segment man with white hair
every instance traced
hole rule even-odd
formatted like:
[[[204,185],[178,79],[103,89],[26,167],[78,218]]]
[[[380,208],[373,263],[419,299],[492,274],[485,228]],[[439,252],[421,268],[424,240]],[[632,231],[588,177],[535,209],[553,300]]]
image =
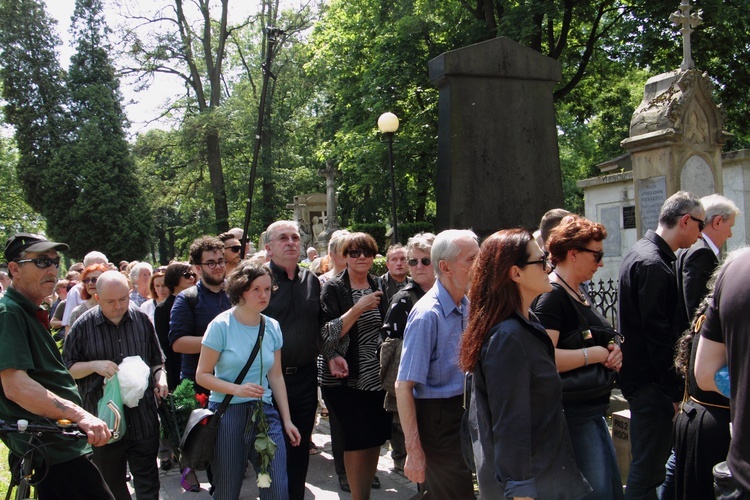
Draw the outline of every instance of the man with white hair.
[[[434,285],[414,306],[409,314],[404,334],[401,357],[396,384],[397,408],[404,434],[407,454],[404,471],[409,479],[420,484],[426,482],[426,491],[430,498],[473,499],[474,494],[471,471],[463,460],[460,441],[460,425],[463,413],[464,376],[458,365],[459,344],[468,316],[469,303],[466,295],[471,279],[471,266],[479,251],[477,236],[470,230],[446,230],[437,235],[431,249],[431,259],[437,279]]]
[[[99,399],[103,396],[103,382],[117,373],[119,365],[125,357],[138,356],[151,368],[147,386],[143,396],[135,407],[123,407],[128,430],[119,441],[94,449],[93,460],[101,472],[110,489],[117,499],[129,499],[130,495],[126,482],[126,461],[133,479],[136,495],[140,499],[159,500],[159,474],[157,464],[157,455],[159,447],[159,424],[156,397],[166,397],[168,390],[163,355],[152,323],[147,314],[130,302],[128,281],[119,271],[107,271],[100,275],[96,283],[96,299],[99,305],[85,312],[72,326],[64,345],[63,359],[71,374],[77,381],[85,409],[95,415]]]
[[[69,331],[70,323],[70,317],[72,310],[85,301],[80,297],[80,293],[83,287],[83,283],[79,283],[69,291],[66,301],[66,305],[61,322],[67,333]],[[98,251],[92,251],[87,253],[83,261],[83,268],[80,272],[87,267],[96,264],[108,265],[108,259],[104,254]]]
[[[306,258],[300,263],[308,264],[312,263],[318,256],[318,252],[316,248],[314,247],[309,247],[306,251]]]
[[[150,291],[149,284],[151,276],[153,272],[153,268],[148,262],[139,262],[130,270],[130,278],[133,288],[133,289],[130,295],[130,301],[139,307],[149,299]]]
[[[742,214],[739,209],[732,200],[717,194],[713,194],[700,199],[705,211],[705,226],[699,239],[688,249],[680,251],[677,256],[677,268],[678,286],[680,290],[680,332],[687,328],[696,309],[707,292],[707,283],[711,275],[719,263],[722,247],[731,236],[736,217]]]

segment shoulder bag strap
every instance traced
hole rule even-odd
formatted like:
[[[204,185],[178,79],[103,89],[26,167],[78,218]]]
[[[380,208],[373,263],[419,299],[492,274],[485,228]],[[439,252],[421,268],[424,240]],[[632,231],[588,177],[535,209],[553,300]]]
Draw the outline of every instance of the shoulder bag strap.
[[[260,345],[264,335],[265,325],[265,316],[261,314],[258,338],[250,355],[246,363],[234,383],[239,384],[244,378],[256,358],[260,348]],[[227,394],[219,407],[215,413],[215,415],[221,417],[232,399],[233,395]]]

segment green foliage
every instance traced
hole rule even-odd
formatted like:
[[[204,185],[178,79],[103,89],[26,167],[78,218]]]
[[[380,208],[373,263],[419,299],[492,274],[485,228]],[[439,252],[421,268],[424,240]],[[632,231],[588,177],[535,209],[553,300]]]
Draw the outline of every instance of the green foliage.
[[[0,136],[0,186],[2,186],[2,196],[0,196],[0,243],[4,243],[9,236],[18,232],[44,233],[46,226],[44,219],[39,215],[24,201],[23,193],[16,174],[17,152],[12,146],[12,140]]]
[[[386,238],[387,229],[385,225],[378,223],[354,223],[349,226],[349,230],[352,232],[361,232],[366,233],[373,237],[377,244],[379,253],[384,253],[390,241],[390,238]]]
[[[105,253],[111,261],[142,259],[148,251],[151,226],[151,212],[135,175],[135,170],[123,129],[125,119],[120,102],[119,84],[107,52],[106,27],[103,17],[101,0],[77,0],[72,29],[77,41],[76,52],[72,57],[67,82],[70,91],[71,129],[70,140],[59,149],[48,170],[58,181],[56,196],[66,196],[66,203],[47,209],[50,236],[67,242],[70,246],[70,255],[79,258],[94,248]]]
[[[49,18],[40,2],[33,0],[1,0],[0,5],[0,75],[6,122],[14,128],[18,153],[17,176],[24,193],[24,199],[35,211],[43,213],[61,201],[54,196],[58,180],[46,172],[57,150],[65,141],[68,130],[65,113],[66,94],[64,84],[65,75],[57,59],[56,50],[60,42],[54,31],[54,22]]]

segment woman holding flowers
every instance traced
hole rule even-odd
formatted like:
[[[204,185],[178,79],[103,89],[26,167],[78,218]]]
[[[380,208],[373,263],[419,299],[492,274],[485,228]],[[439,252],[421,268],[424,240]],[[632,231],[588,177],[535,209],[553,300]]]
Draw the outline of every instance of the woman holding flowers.
[[[243,261],[228,277],[227,292],[234,307],[218,315],[209,325],[204,335],[196,376],[196,383],[210,390],[209,409],[216,410],[228,393],[233,395],[227,410],[220,422],[212,466],[214,499],[237,499],[240,493],[246,462],[250,460],[256,471],[261,499],[288,499],[286,468],[286,451],[282,432],[286,432],[293,446],[299,445],[300,435],[290,418],[286,389],[281,369],[282,334],[278,322],[265,316],[265,332],[260,344],[260,350],[241,384],[234,382],[249,358],[259,336],[261,315],[270,300],[272,283],[269,269]],[[277,406],[272,402],[273,395]]]

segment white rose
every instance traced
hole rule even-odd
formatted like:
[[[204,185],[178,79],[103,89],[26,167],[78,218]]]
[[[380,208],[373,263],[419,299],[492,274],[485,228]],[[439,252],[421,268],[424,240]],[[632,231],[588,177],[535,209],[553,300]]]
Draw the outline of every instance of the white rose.
[[[266,472],[260,472],[262,473],[258,474],[257,480],[257,484],[259,488],[269,488],[271,484],[271,479],[270,475]]]

